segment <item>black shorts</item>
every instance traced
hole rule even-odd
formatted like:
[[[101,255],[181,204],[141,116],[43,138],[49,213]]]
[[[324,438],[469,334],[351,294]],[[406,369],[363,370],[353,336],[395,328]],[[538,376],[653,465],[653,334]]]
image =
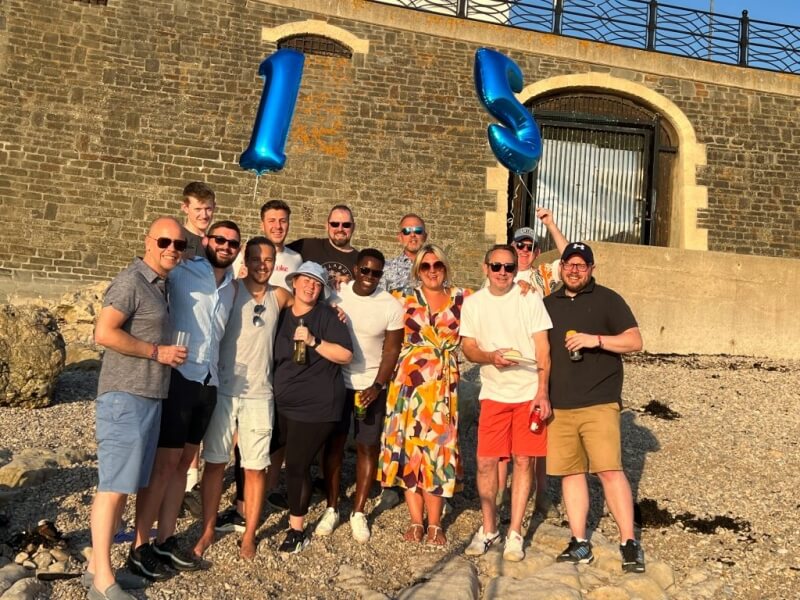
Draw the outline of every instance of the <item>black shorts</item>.
[[[168,397],[162,404],[161,426],[158,447],[163,448],[183,448],[186,444],[199,445],[210,422],[217,400],[217,388],[206,384],[187,380],[177,370],[172,369]]]
[[[347,388],[342,417],[334,430],[334,434],[345,435],[349,434],[351,420],[354,424],[354,438],[357,443],[369,446],[379,446],[386,413],[386,390],[382,390],[371,404],[367,406],[366,417],[362,420],[354,419],[354,403],[355,391]]]

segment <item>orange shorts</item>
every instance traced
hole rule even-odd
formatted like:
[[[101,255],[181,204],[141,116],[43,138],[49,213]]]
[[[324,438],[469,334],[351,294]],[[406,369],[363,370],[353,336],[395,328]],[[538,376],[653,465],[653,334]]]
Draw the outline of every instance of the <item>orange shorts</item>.
[[[512,456],[546,457],[547,441],[547,427],[540,433],[534,433],[530,431],[529,426],[530,402],[508,403],[503,403],[487,399],[481,399],[478,429],[477,457],[485,458],[508,458]]]

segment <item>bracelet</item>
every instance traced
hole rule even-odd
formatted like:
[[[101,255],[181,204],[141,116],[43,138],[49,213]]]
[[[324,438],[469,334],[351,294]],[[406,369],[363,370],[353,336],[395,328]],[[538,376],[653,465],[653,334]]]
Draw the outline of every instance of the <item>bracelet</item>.
[[[602,339],[600,335],[597,336],[598,342],[598,346],[601,350],[603,348],[602,343]]]
[[[150,359],[156,361],[158,360],[158,344],[154,343],[153,342],[153,346],[152,351],[150,355]]]

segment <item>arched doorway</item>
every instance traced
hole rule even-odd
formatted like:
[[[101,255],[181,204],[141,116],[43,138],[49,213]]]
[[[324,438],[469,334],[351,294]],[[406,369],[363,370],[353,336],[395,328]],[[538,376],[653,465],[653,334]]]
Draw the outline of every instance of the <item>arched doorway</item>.
[[[629,99],[606,92],[574,89],[537,96],[526,103],[541,128],[544,149],[538,168],[521,179],[513,175],[509,181],[509,230],[530,225],[540,233],[540,242],[545,250],[553,246],[534,214],[535,206],[544,206],[553,210],[555,220],[567,238],[663,246],[669,246],[672,199],[672,175],[677,153],[677,136],[667,121],[656,112]]]

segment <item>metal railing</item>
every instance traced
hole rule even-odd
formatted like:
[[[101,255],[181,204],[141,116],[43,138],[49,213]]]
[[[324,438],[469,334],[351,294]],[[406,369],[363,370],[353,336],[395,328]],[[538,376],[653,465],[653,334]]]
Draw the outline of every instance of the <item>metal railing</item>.
[[[664,4],[654,0],[370,0],[380,3],[525,29],[602,42],[715,62],[795,74],[800,74],[800,27],[750,19],[746,10],[738,17]]]

